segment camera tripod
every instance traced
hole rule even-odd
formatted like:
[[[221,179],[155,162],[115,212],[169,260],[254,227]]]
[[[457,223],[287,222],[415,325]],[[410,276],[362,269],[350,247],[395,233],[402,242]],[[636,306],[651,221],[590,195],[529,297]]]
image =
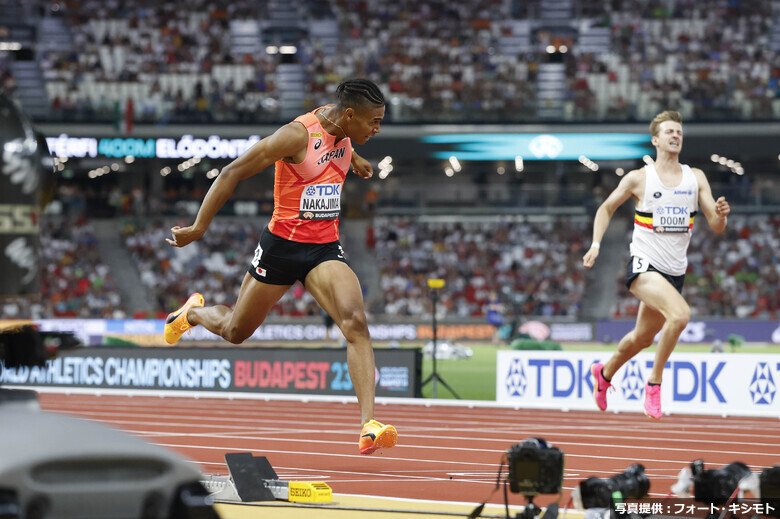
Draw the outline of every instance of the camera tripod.
[[[430,279],[427,283],[431,289],[432,307],[432,331],[433,335],[432,340],[432,371],[428,378],[422,382],[422,387],[426,386],[429,382],[433,382],[432,389],[432,397],[437,398],[437,382],[440,383],[457,399],[461,398],[447,383],[437,372],[437,319],[436,315],[438,296],[438,288],[444,284],[443,280],[436,280]]]
[[[524,507],[523,511],[515,515],[515,519],[534,519],[540,515],[542,511],[540,507],[533,503],[534,495],[524,494],[524,496],[528,502]],[[558,503],[553,503],[548,506],[544,514],[544,519],[557,519],[558,513]]]

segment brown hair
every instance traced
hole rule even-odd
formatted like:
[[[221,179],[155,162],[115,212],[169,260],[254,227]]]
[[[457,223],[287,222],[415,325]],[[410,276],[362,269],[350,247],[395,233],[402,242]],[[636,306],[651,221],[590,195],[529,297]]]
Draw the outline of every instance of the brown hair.
[[[665,111],[660,113],[651,121],[649,128],[652,136],[656,136],[658,132],[660,125],[664,122],[669,121],[673,121],[682,124],[682,117],[679,112],[670,110]]]

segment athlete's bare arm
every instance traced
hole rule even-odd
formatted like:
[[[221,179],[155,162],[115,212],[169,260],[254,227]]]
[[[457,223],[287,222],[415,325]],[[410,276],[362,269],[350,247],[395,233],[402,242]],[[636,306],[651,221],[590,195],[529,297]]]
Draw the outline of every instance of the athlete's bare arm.
[[[365,179],[370,179],[373,175],[373,169],[370,163],[365,159],[357,154],[353,148],[352,153],[351,163],[354,173]]]
[[[165,239],[171,246],[182,247],[202,237],[205,233],[213,218],[232,194],[239,181],[250,177],[269,167],[277,161],[286,159],[295,163],[302,161],[305,157],[308,139],[308,134],[304,126],[296,121],[279,128],[276,132],[257,143],[245,153],[224,167],[206,194],[193,225],[185,227],[174,226],[171,230],[172,239]]]
[[[632,197],[637,201],[643,194],[645,175],[644,169],[637,169],[630,172],[621,180],[619,184],[597,210],[594,220],[592,244],[600,244],[602,238],[606,231],[614,213],[625,201]],[[599,246],[592,245],[583,258],[583,264],[585,268],[591,268],[599,254]]]
[[[699,207],[706,218],[710,226],[715,232],[719,233],[723,231],[727,224],[727,216],[730,212],[730,207],[724,196],[720,197],[715,201],[708,181],[703,171],[697,168],[692,168],[698,182],[699,188]]]

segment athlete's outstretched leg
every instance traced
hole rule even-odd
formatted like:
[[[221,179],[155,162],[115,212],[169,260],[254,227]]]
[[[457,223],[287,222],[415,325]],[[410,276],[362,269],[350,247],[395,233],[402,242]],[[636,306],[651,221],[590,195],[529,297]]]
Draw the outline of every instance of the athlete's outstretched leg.
[[[350,376],[359,403],[363,428],[360,441],[361,454],[369,454],[380,447],[392,447],[396,443],[397,433],[392,425],[384,425],[374,420],[375,376],[375,366],[374,355],[365,314],[361,289],[357,277],[347,264],[336,260],[330,260],[317,265],[306,277],[305,285],[325,311],[329,313],[341,330],[347,341],[347,359]]]
[[[655,336],[662,328],[664,324],[664,319],[663,314],[647,306],[644,302],[640,302],[640,304],[635,327],[620,340],[617,349],[609,360],[605,363],[602,371],[605,378],[610,380],[625,363],[635,356],[642,350],[652,345]]]
[[[658,272],[646,272],[639,275],[631,285],[631,292],[641,300],[640,310],[636,328],[622,339],[618,350],[602,369],[603,376],[610,379],[620,367],[643,348],[649,346],[660,329],[661,333],[652,369],[645,386],[644,405],[645,414],[654,419],[662,418],[661,401],[661,385],[664,367],[676,345],[680,335],[690,319],[690,308],[675,287]]]
[[[261,283],[247,273],[244,278],[237,301],[233,309],[223,305],[189,309],[187,319],[192,326],[201,325],[232,343],[239,344],[248,338],[263,322],[274,305],[290,287],[290,285],[276,285]]]
[[[621,339],[617,349],[605,364],[597,363],[591,366],[591,373],[594,379],[594,400],[600,410],[606,411],[608,406],[608,393],[611,387],[611,379],[623,365],[643,349],[651,345],[656,334],[662,328],[664,321],[663,314],[649,307],[641,301],[635,327]]]
[[[691,314],[690,308],[680,293],[662,276],[655,272],[648,272],[640,275],[631,286],[631,292],[639,298],[642,302],[662,315],[664,320],[656,352],[654,364],[648,381],[657,384],[662,383],[663,370],[667,361],[677,344],[680,335],[689,322]]]
[[[374,355],[365,314],[361,289],[357,277],[348,265],[339,261],[327,261],[320,264],[309,273],[305,281],[306,287],[326,312],[332,317],[343,333],[347,341],[347,358],[350,375],[360,406],[362,424],[374,418],[375,370]]]

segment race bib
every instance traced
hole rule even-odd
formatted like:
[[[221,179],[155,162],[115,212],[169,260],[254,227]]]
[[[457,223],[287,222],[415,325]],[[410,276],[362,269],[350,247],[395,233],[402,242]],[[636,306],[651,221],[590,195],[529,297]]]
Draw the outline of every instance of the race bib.
[[[303,220],[334,220],[338,218],[340,213],[341,184],[333,183],[335,184],[316,184],[305,187],[301,196],[299,218]]]
[[[685,233],[689,232],[692,223],[692,219],[689,208],[684,206],[662,206],[655,209],[652,220],[653,231],[657,233]]]
[[[632,273],[642,273],[647,271],[650,265],[649,261],[643,258],[634,256],[632,259]]]
[[[262,258],[263,250],[260,244],[258,244],[254,253],[253,259],[251,261],[252,266],[254,267],[258,267],[261,259]]]

